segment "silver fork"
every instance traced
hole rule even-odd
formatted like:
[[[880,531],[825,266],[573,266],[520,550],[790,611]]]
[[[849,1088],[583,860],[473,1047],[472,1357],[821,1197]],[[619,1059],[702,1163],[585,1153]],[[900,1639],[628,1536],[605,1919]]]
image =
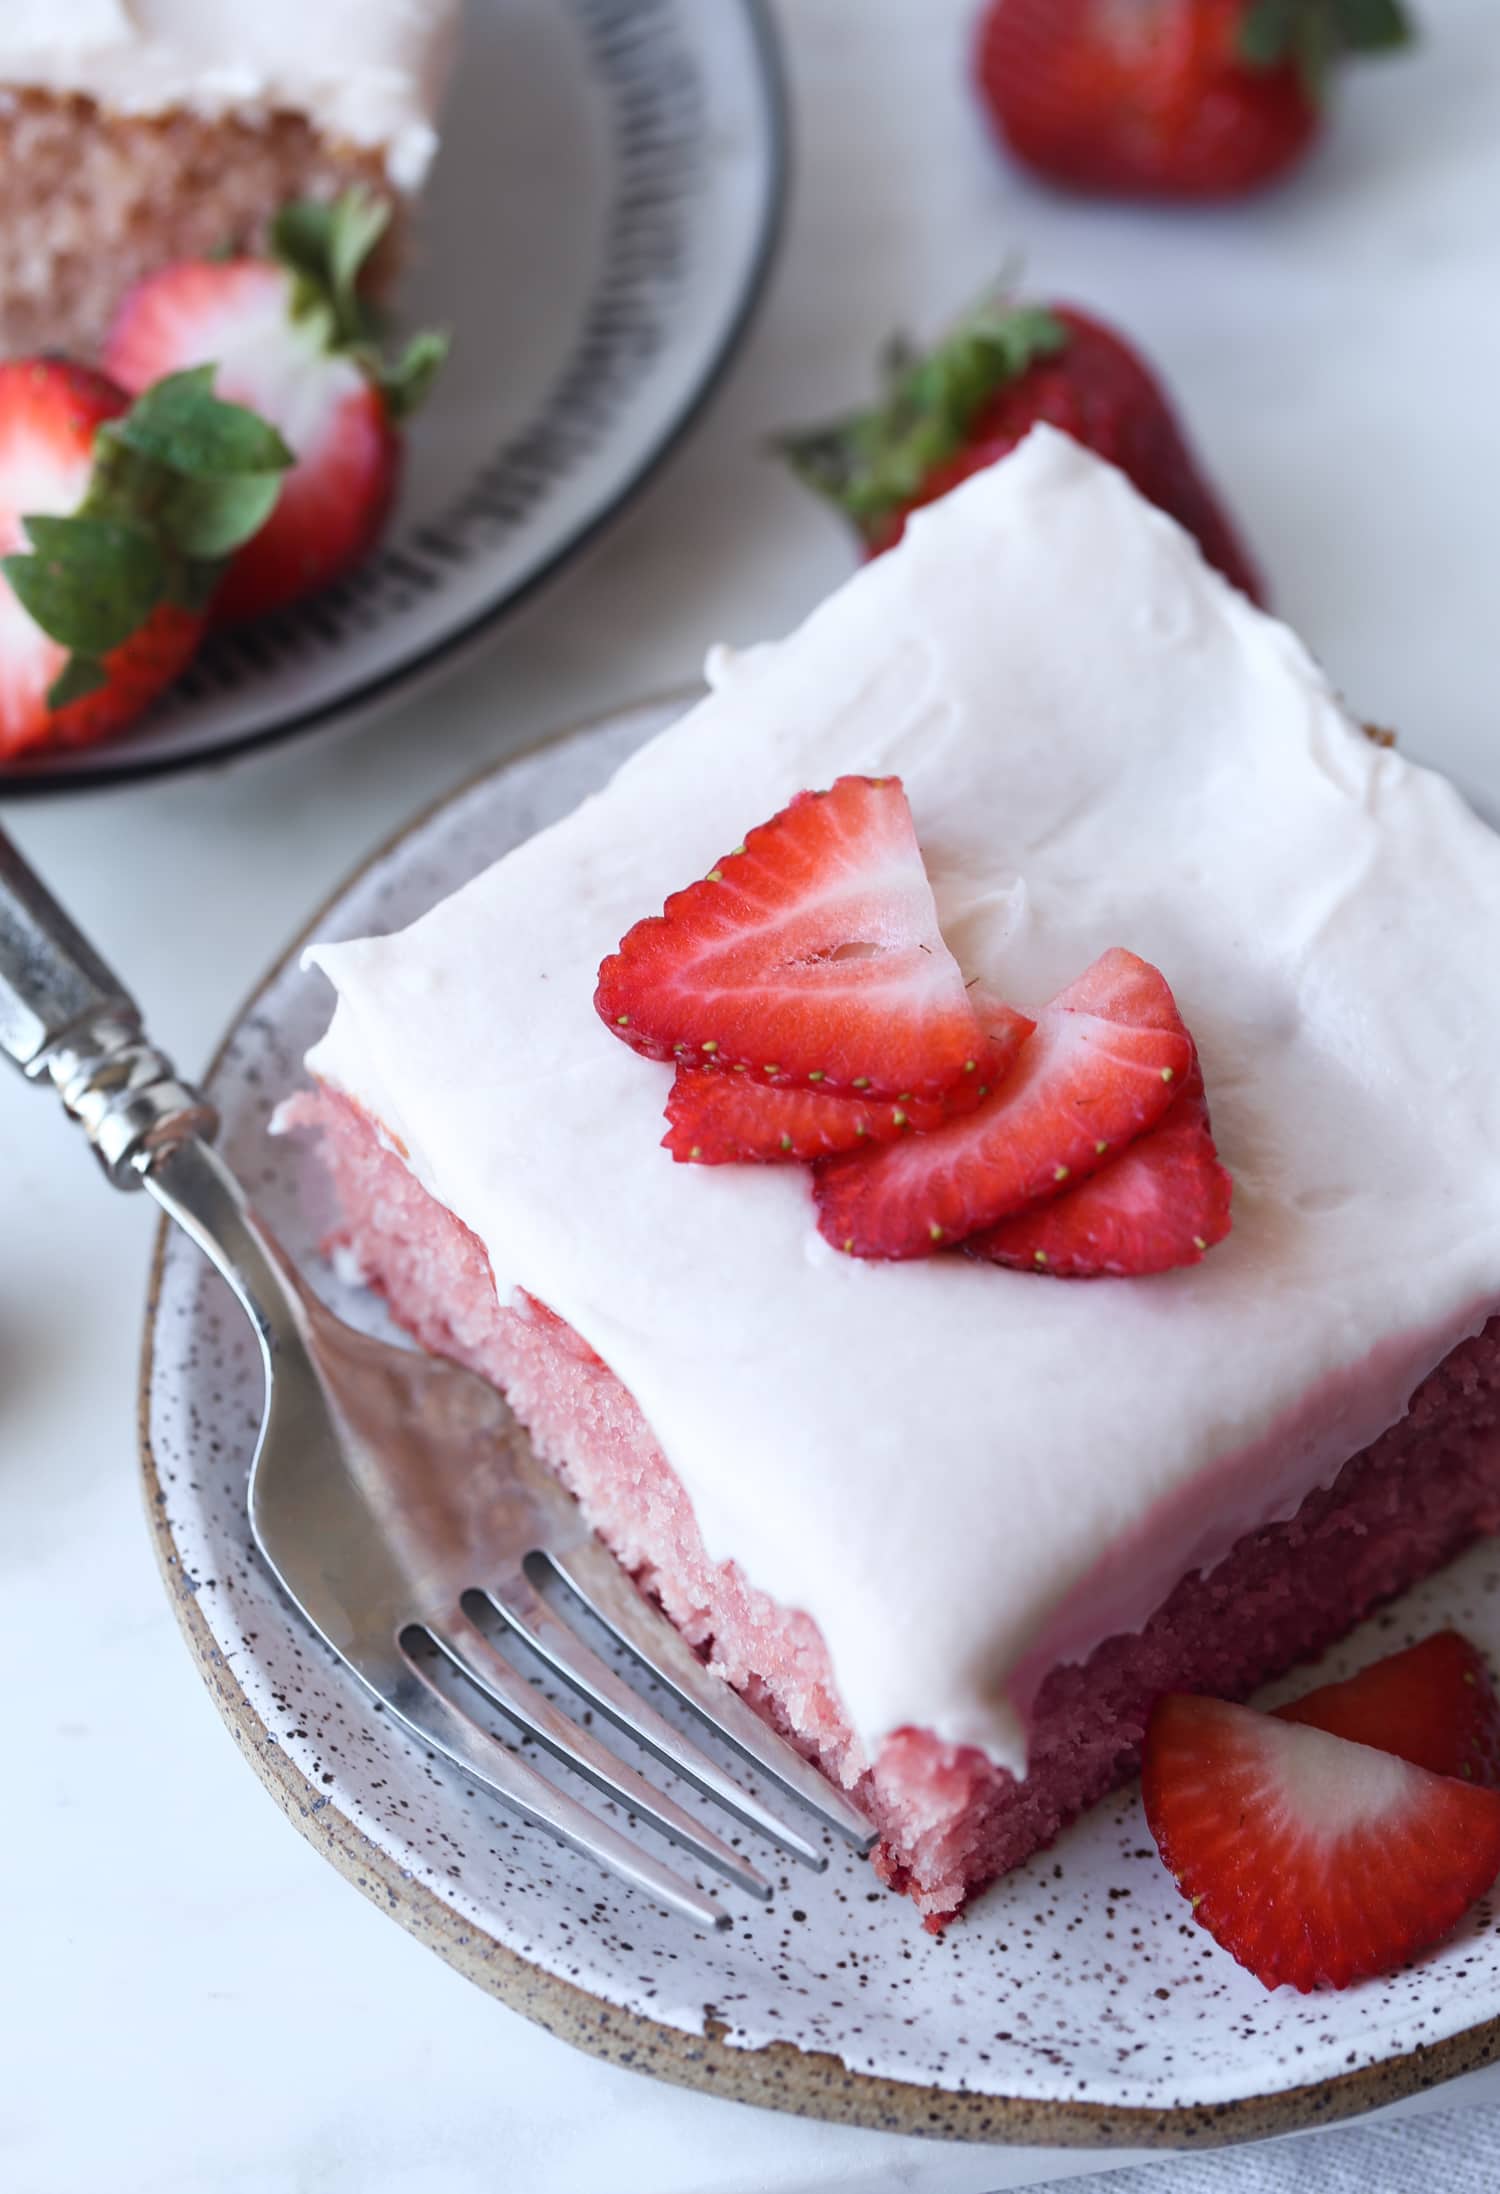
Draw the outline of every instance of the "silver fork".
[[[527,1679],[491,1640],[485,1606],[578,1696],[741,1821],[814,1869],[827,1863],[810,1834],[762,1802],[619,1677],[564,1612],[576,1596],[650,1672],[817,1821],[864,1851],[874,1839],[865,1816],[705,1667],[590,1532],[576,1503],[541,1464],[498,1391],[466,1369],[365,1336],[337,1319],[308,1289],[211,1145],[218,1115],[145,1038],[138,1007],[0,831],[0,1047],[32,1081],[52,1083],[117,1189],[145,1188],[212,1260],[252,1319],[265,1364],[265,1402],[248,1487],[250,1525],[263,1558],[303,1616],[384,1707],[413,1734],[519,1813],[699,1927],[727,1927],[731,1915],[718,1900],[483,1727],[461,1700],[469,1687],[644,1823],[751,1895],[769,1898],[766,1878],[720,1835],[684,1810]]]

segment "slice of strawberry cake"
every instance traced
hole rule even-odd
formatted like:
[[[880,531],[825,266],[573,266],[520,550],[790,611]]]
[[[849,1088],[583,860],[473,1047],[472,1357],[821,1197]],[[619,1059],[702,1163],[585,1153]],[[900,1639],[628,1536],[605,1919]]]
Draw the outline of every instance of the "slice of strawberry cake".
[[[1046,428],[930,509],[782,644],[711,660],[712,694],[590,799],[398,936],[315,947],[339,1001],[291,1120],[319,1124],[354,1256],[417,1337],[493,1376],[615,1552],[728,1677],[870,1807],[882,1871],[938,1923],[1133,1769],[1154,1701],[1168,1691],[1243,1696],[1500,1521],[1500,1079],[1474,981],[1500,952],[1500,844],[1441,779],[1366,739],[1295,639],[1207,568],[1193,542],[1106,464]]]

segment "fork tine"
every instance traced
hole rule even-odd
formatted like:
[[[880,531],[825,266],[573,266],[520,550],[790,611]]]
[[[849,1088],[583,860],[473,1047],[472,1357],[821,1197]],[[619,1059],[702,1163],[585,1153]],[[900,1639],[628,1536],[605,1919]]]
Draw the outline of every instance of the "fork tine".
[[[668,1910],[707,1930],[725,1930],[733,1923],[723,1905],[551,1782],[509,1746],[502,1744],[451,1702],[426,1673],[399,1649],[390,1662],[368,1669],[346,1654],[347,1664],[387,1710],[422,1744],[432,1747],[527,1820],[603,1866]]]
[[[709,1828],[693,1819],[668,1795],[656,1789],[606,1747],[592,1733],[546,1699],[538,1687],[510,1665],[492,1643],[461,1610],[454,1609],[439,1622],[428,1620],[422,1627],[450,1661],[483,1692],[569,1764],[627,1808],[761,1901],[770,1901],[771,1886],[753,1866]]]
[[[675,1770],[814,1870],[823,1871],[827,1861],[815,1844],[759,1803],[689,1738],[675,1728],[621,1678],[595,1652],[549,1605],[524,1576],[518,1573],[488,1595],[507,1621],[560,1674],[613,1720]]]
[[[575,1593],[671,1691],[684,1700],[752,1761],[860,1851],[869,1851],[876,1833],[861,1811],[766,1723],[725,1682],[707,1670],[677,1631],[652,1608],[600,1542],[586,1538],[546,1557]],[[652,1750],[734,1812],[820,1871],[827,1863],[818,1848],[774,1816],[610,1670],[546,1602],[523,1574],[490,1593],[497,1607],[539,1653]]]

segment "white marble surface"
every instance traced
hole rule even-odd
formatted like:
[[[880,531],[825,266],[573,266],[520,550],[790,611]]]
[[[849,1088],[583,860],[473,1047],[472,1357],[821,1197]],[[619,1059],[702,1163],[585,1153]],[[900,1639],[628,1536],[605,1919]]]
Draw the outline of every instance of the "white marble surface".
[[[751,343],[690,442],[612,534],[449,686],[351,738],[296,745],[219,775],[8,810],[5,822],[147,1000],[157,1034],[190,1069],[204,1059],[234,1003],[345,867],[416,808],[496,754],[605,704],[691,676],[705,638],[779,631],[847,568],[847,543],[757,452],[768,430],[839,406],[895,318],[933,325],[1023,246],[1038,290],[1095,304],[1131,328],[1160,360],[1270,572],[1279,598],[1363,711],[1401,725],[1407,745],[1500,800],[1493,655],[1500,358],[1493,210],[1500,192],[1500,26],[1491,0],[1417,0],[1429,33],[1420,58],[1350,78],[1335,138],[1294,187],[1244,210],[1177,216],[1083,207],[1034,193],[993,158],[962,95],[963,0],[783,0],[799,123],[799,173],[788,245]],[[659,2087],[579,2057],[474,1991],[352,1893],[280,1819],[233,1752],[178,1637],[152,1565],[135,1489],[131,1408],[150,1227],[144,1206],[106,1193],[58,1113],[15,1083],[0,1083],[0,1632],[13,1678],[0,1831],[7,1923],[0,2000],[0,2186],[16,2194],[562,2194],[974,2194],[1084,2167],[1063,2157],[980,2155],[799,2123]]]

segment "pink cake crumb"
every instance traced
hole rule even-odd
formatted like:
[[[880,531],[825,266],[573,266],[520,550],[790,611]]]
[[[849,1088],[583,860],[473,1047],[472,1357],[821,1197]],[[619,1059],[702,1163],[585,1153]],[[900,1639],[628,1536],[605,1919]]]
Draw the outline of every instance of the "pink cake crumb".
[[[881,1832],[874,1863],[885,1881],[911,1895],[929,1927],[939,1927],[980,1889],[1050,1842],[1070,1819],[1133,1773],[1151,1704],[1165,1690],[1194,1690],[1235,1699],[1333,1642],[1379,1602],[1404,1589],[1500,1523],[1500,1318],[1450,1353],[1418,1388],[1407,1415],[1345,1465],[1333,1486],[1309,1496],[1292,1519],[1245,1537],[1212,1573],[1186,1575],[1141,1631],[1108,1639],[1079,1664],[1058,1663],[1043,1680],[1031,1711],[1027,1776],[1020,1780],[976,1750],[913,1727],[893,1732],[870,1762],[844,1713],[823,1639],[808,1614],[784,1608],[746,1580],[734,1562],[708,1559],[687,1497],[629,1392],[570,1326],[528,1295],[502,1306],[480,1240],[422,1188],[400,1155],[348,1099],[324,1089],[289,1102],[279,1124],[319,1129],[343,1215],[341,1236],[399,1320],[423,1346],[474,1367],[503,1389],[538,1450],[577,1496],[593,1528],[717,1671],[864,1803]]]

